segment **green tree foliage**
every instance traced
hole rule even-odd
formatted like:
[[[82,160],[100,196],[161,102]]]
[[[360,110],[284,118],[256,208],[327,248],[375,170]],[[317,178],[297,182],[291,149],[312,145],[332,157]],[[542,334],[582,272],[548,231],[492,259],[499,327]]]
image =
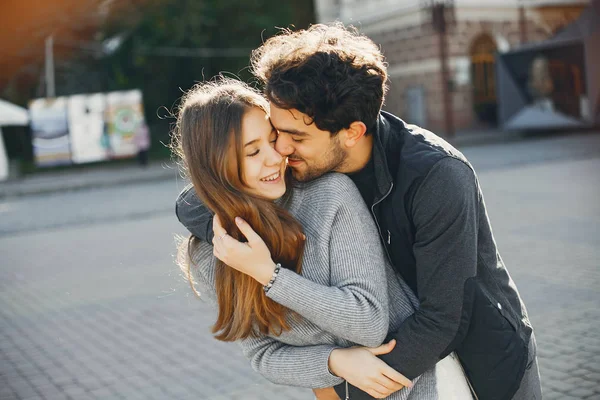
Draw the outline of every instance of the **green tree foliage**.
[[[133,25],[127,15],[114,17],[111,24],[104,29],[101,37],[108,38],[122,36],[122,43],[115,52],[102,58],[100,67],[105,91],[139,88],[143,91],[146,116],[152,131],[154,142],[167,140],[170,120],[158,118],[167,114],[167,110],[172,110],[183,91],[189,88],[196,82],[208,79],[221,72],[233,73],[245,80],[251,78],[248,69],[250,50],[259,46],[263,40],[277,32],[277,27],[306,27],[314,21],[313,0],[151,0],[140,12],[139,18]],[[218,54],[204,55],[199,51],[195,54],[188,54],[177,49],[248,49],[237,56],[223,56]]]

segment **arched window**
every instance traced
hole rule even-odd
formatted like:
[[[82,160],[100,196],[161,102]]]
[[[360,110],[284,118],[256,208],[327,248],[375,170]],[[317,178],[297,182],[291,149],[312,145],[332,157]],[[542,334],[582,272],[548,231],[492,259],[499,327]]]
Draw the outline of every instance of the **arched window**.
[[[474,105],[485,103],[492,103],[496,102],[495,82],[495,60],[494,55],[497,48],[494,40],[489,34],[480,34],[473,42],[470,49],[471,67],[471,74],[473,89],[473,95]]]

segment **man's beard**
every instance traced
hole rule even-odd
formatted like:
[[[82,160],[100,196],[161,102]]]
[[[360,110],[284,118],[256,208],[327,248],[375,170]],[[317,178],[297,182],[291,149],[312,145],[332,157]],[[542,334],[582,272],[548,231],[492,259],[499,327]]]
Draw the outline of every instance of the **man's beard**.
[[[294,179],[301,182],[307,182],[318,178],[326,173],[334,171],[339,171],[345,164],[347,157],[346,153],[336,142],[326,154],[323,158],[325,162],[311,165],[305,162],[305,169],[301,171],[291,168]]]

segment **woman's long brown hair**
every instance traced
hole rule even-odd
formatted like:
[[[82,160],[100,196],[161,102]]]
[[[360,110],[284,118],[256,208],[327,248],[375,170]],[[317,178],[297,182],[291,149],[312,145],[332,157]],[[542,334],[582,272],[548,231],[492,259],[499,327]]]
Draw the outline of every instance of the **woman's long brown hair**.
[[[243,179],[242,120],[246,112],[255,106],[268,113],[268,103],[260,94],[240,81],[222,78],[212,82],[197,84],[184,95],[178,114],[176,126],[173,135],[172,150],[180,159],[184,170],[190,179],[198,196],[211,211],[219,216],[224,228],[235,240],[245,239],[234,223],[235,216],[243,217],[262,238],[271,252],[272,259],[284,267],[300,273],[304,241],[302,227],[288,211],[273,202],[247,194]],[[212,330],[218,340],[232,341],[262,334],[278,334],[291,328],[285,319],[290,311],[267,297],[261,284],[251,277],[232,268],[217,260],[216,264],[215,281],[218,309],[218,316]],[[191,236],[187,244],[188,260],[182,268],[196,294],[191,275],[191,255],[197,239]]]

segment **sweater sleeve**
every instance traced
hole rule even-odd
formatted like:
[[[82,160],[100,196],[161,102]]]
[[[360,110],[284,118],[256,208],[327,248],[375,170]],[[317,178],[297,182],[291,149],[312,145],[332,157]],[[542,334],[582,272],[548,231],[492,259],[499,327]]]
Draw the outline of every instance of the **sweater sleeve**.
[[[249,337],[238,342],[242,349],[243,353],[250,362],[252,368],[273,383],[278,384],[314,388],[324,388],[339,384],[344,381],[330,372],[328,366],[329,354],[337,347],[330,345],[296,346],[288,345],[268,336],[261,335],[255,338]],[[212,246],[202,241],[195,250],[192,258],[194,266],[193,275],[195,285],[203,299],[212,305],[216,306],[216,292],[214,286],[214,279],[212,273],[215,261],[212,252]]]
[[[414,252],[416,263],[417,286],[420,308],[402,324],[398,331],[391,333],[389,339],[396,339],[397,343],[393,351],[380,357],[387,363],[410,379],[414,379],[433,366],[444,356],[455,349],[451,348],[460,326],[464,294],[464,284],[467,279],[476,275],[477,261],[478,208],[480,191],[473,169],[462,161],[450,157],[438,162],[429,173],[415,194],[412,210],[415,232]]]
[[[175,212],[178,219],[193,235],[202,240],[211,243],[213,236],[212,223],[213,215],[201,201],[198,197],[191,183],[181,192],[176,200],[175,208]]]
[[[263,336],[257,338],[248,338],[240,341],[244,355],[248,358],[253,369],[271,382],[276,384],[314,388],[322,388],[331,387],[342,383],[343,379],[334,375],[329,371],[328,362],[330,354],[336,347],[331,345],[294,346],[283,343],[271,337]]]
[[[342,201],[337,208],[329,236],[329,254],[323,257],[328,257],[329,265],[330,286],[324,286],[286,269],[282,269],[268,293],[269,298],[296,312],[322,329],[344,339],[368,347],[375,347],[381,344],[386,337],[389,324],[389,311],[385,255],[378,238],[378,233],[373,220],[358,191],[349,179],[344,177],[341,185],[333,189]]]

